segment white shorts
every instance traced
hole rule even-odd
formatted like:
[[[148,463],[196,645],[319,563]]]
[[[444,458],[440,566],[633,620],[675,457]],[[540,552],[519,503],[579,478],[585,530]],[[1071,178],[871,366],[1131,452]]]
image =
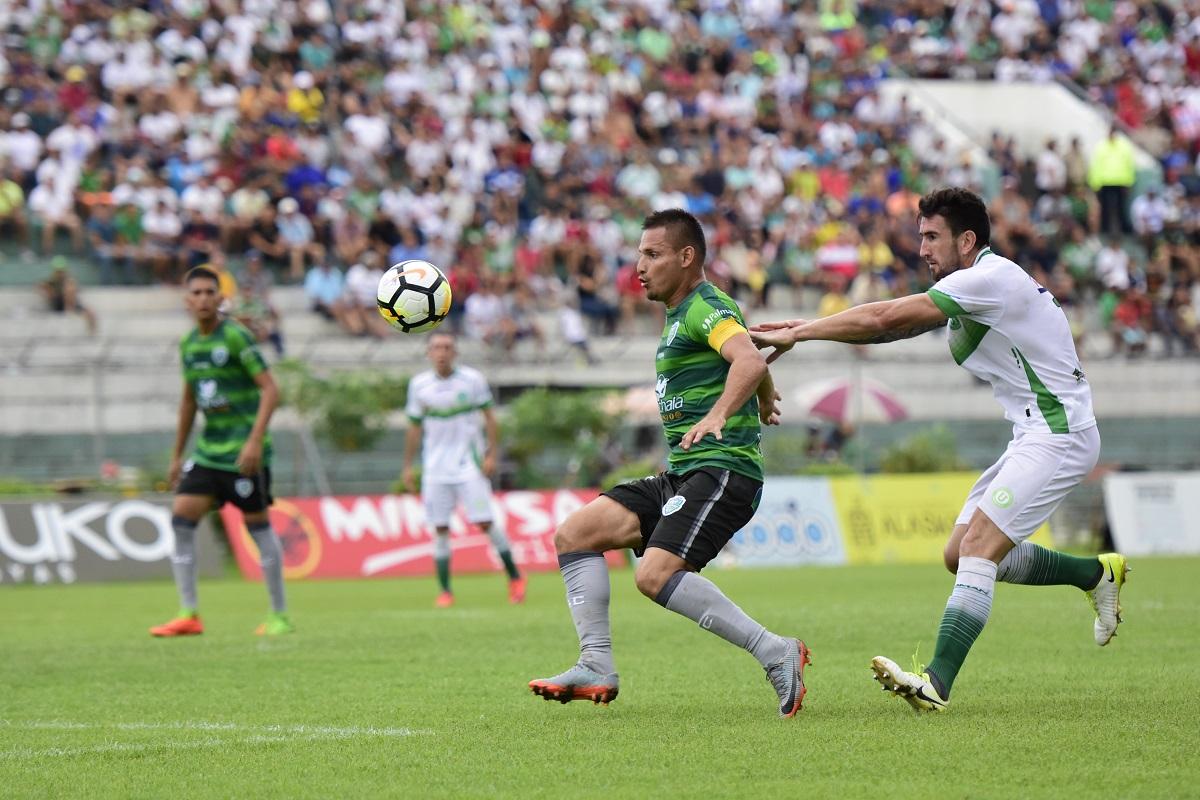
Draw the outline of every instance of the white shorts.
[[[1096,425],[1084,430],[1063,434],[1022,433],[1014,438],[998,461],[985,471],[974,485],[955,525],[968,524],[976,509],[980,508],[1014,543],[1020,544],[1045,523],[1067,494],[1090,473],[1098,461],[1100,450],[1100,437]]]
[[[448,527],[455,507],[461,502],[464,508],[466,517],[469,522],[478,524],[492,521],[491,499],[492,489],[489,481],[483,475],[454,483],[427,482],[422,485],[422,496],[427,522],[437,528]]]

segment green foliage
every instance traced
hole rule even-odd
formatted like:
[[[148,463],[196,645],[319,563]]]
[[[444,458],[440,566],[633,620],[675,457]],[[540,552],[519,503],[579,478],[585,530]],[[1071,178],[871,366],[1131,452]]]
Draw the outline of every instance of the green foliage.
[[[53,494],[54,488],[50,484],[33,482],[20,477],[0,476],[0,496],[24,496]]]
[[[603,492],[619,484],[627,481],[640,479],[648,476],[657,474],[662,468],[662,460],[658,458],[644,458],[625,463],[611,470],[600,479],[599,487]]]
[[[563,485],[562,463],[568,462],[567,471],[579,480],[594,476],[595,472],[590,463],[600,456],[596,442],[602,442],[617,428],[618,416],[604,409],[605,393],[593,391],[571,392],[559,389],[537,388],[524,392],[508,405],[502,427],[502,439],[504,450],[515,465],[515,473],[518,486],[526,488]]]
[[[913,435],[889,447],[883,454],[880,461],[881,471],[885,473],[931,473],[965,470],[969,466],[959,458],[955,437],[945,426],[937,425]]]
[[[368,450],[373,447],[386,430],[388,413],[403,408],[406,398],[408,378],[402,375],[393,376],[382,372],[362,370],[336,372],[324,377],[315,375],[304,362],[288,359],[276,364],[274,371],[281,390],[282,404],[292,407],[310,423],[315,434],[330,442],[337,450],[353,452]]]
[[[803,476],[825,476],[848,475],[856,474],[857,470],[848,464],[840,461],[812,461],[795,470],[791,474]]]

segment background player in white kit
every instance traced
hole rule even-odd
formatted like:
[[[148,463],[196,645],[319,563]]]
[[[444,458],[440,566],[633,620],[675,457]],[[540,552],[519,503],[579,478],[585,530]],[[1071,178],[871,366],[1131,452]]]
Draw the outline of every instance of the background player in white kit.
[[[488,535],[509,577],[509,600],[515,604],[524,602],[526,583],[514,563],[506,535],[492,520],[490,476],[494,474],[497,454],[497,424],[492,408],[492,396],[484,375],[471,367],[455,366],[456,348],[453,335],[434,333],[429,338],[428,357],[433,369],[415,375],[409,383],[406,410],[410,423],[406,437],[402,479],[406,489],[413,489],[413,460],[423,439],[421,491],[427,522],[436,529],[434,558],[440,590],[436,605],[449,608],[454,601],[450,586],[451,545],[449,535],[450,518],[459,502],[463,505],[467,520]]]
[[[926,293],[859,306],[820,320],[793,320],[753,326],[750,334],[759,347],[775,346],[768,363],[802,340],[828,340],[862,344],[886,342],[911,337],[949,323],[949,346],[955,362],[988,383],[1014,427],[1014,438],[998,461],[984,472],[971,491],[945,548],[945,564],[957,577],[940,626],[933,661],[910,674],[882,655],[872,660],[872,668],[882,687],[905,698],[916,710],[940,710],[948,704],[950,689],[967,654],[989,617],[995,581],[1032,585],[1073,585],[1087,592],[1095,613],[1095,643],[1105,646],[1115,634],[1120,618],[1119,594],[1127,568],[1125,557],[1114,553],[1094,558],[1072,557],[1027,542],[1066,496],[1094,468],[1101,449],[1089,387],[1079,363],[1068,322],[1054,297],[1015,263],[990,251],[990,221],[982,199],[963,188],[947,188],[930,193],[919,202],[921,253],[937,283]]]

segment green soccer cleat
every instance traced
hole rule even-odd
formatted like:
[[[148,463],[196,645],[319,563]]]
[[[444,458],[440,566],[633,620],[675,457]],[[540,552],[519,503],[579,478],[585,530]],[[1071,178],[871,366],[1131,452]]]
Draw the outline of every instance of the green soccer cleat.
[[[1120,592],[1129,570],[1126,557],[1117,553],[1108,553],[1097,557],[1105,572],[1096,587],[1086,593],[1096,617],[1094,624],[1094,636],[1096,644],[1100,646],[1106,646],[1116,634],[1118,625],[1123,622],[1120,601]]]
[[[295,627],[290,621],[286,613],[278,612],[271,612],[263,623],[257,627],[255,633],[260,636],[276,636],[288,634],[295,632]]]
[[[871,666],[875,680],[881,684],[882,689],[905,699],[915,711],[940,711],[948,708],[948,699],[944,699],[931,682],[928,672],[921,670],[917,672],[908,672],[902,669],[892,660],[882,656],[878,656],[872,659]]]

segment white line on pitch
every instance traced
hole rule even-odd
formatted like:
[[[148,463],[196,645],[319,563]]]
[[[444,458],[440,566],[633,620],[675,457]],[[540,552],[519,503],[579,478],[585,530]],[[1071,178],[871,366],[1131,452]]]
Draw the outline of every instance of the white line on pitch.
[[[0,752],[0,760],[33,759],[51,757],[71,757],[114,752],[141,752],[151,750],[170,751],[217,747],[239,744],[267,744],[300,741],[341,740],[374,737],[406,737],[430,732],[405,728],[343,727],[296,725],[277,725],[245,726],[234,723],[190,722],[158,723],[122,723],[100,724],[65,721],[44,721],[14,722],[0,719],[0,726],[29,729],[70,730],[96,729],[103,730],[196,730],[250,734],[230,737],[213,737],[189,741],[166,741],[135,743],[111,743],[100,745],[77,747],[21,748]]]

